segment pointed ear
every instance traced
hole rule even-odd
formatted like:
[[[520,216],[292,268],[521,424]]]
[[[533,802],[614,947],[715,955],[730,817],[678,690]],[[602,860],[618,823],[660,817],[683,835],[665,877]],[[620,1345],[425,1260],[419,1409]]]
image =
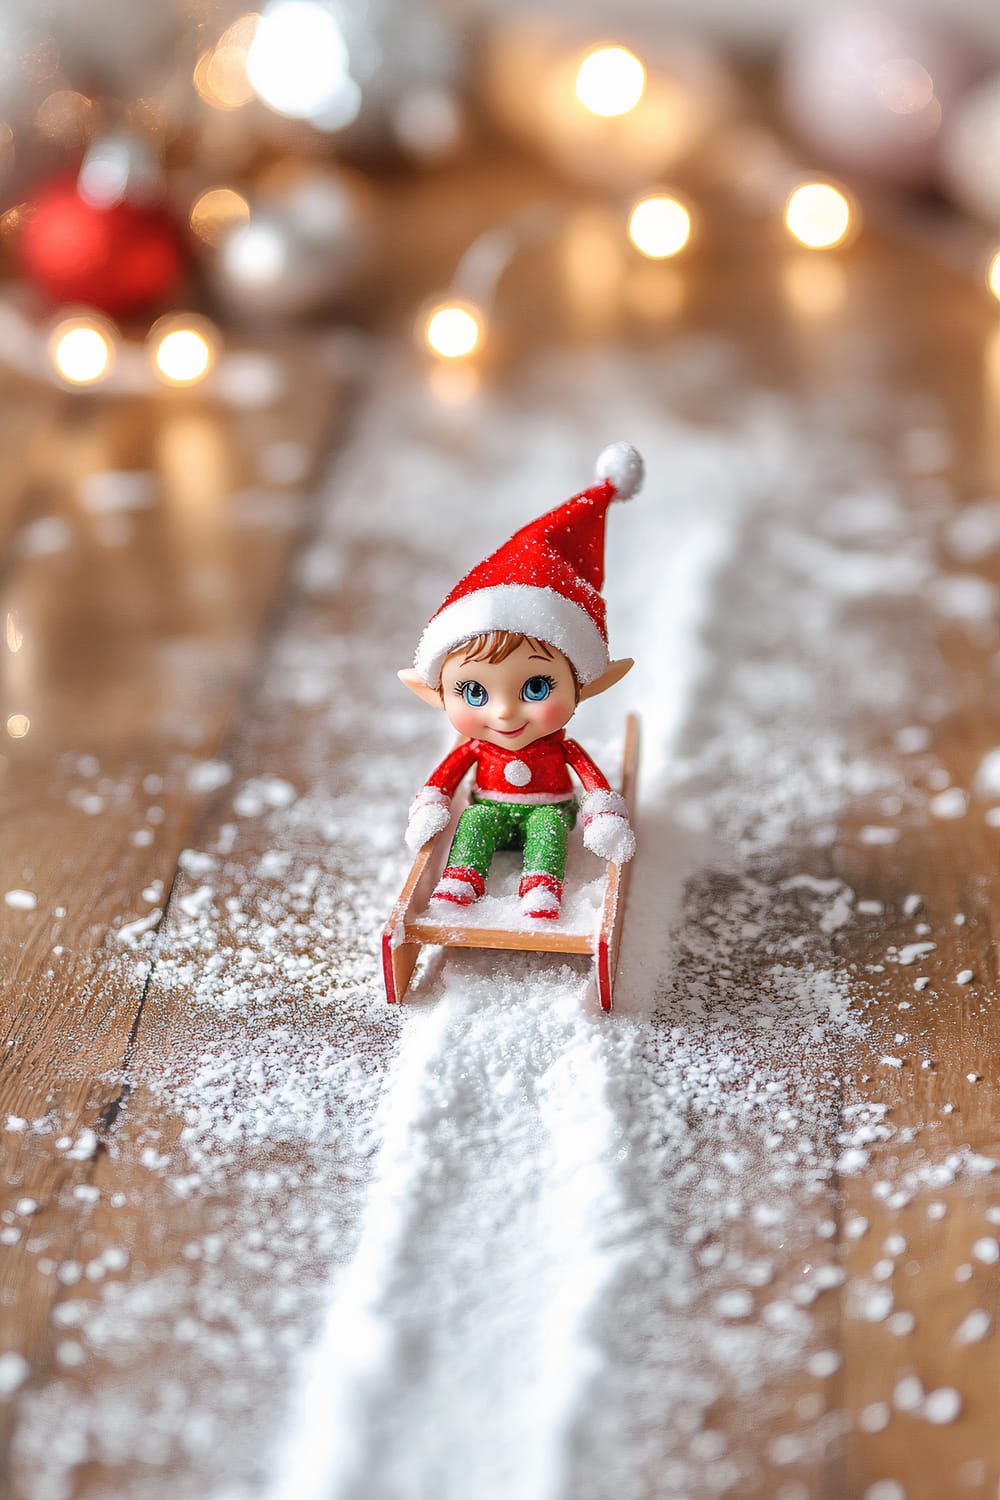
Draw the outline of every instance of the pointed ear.
[[[442,708],[443,706],[440,693],[427,684],[414,668],[401,669],[397,674],[400,681],[410,689],[413,693],[430,706],[436,708]]]
[[[580,701],[593,697],[607,690],[624,678],[634,665],[634,659],[622,659],[612,662],[603,674],[598,678],[583,686],[580,693]]]

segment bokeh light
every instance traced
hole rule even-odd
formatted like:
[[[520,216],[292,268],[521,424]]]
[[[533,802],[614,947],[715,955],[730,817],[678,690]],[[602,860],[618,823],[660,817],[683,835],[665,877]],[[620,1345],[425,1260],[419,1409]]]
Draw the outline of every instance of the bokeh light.
[[[986,278],[987,286],[994,297],[1000,302],[1000,250],[997,250],[992,257],[987,268]]]
[[[353,121],[360,107],[360,91],[349,71],[349,54],[340,26],[329,10],[313,0],[279,0],[265,9],[256,28],[246,59],[247,77],[258,98],[276,112],[292,118],[307,119],[322,128],[336,129]]]
[[[482,342],[484,332],[482,314],[470,303],[451,302],[437,305],[425,317],[423,334],[426,344],[431,351],[442,358],[451,360],[465,358],[474,352]]]
[[[613,117],[628,113],[638,104],[644,93],[646,78],[644,66],[632,52],[621,46],[603,46],[590,51],[581,63],[576,76],[576,95],[581,104],[596,116]]]
[[[802,245],[811,249],[832,248],[844,242],[853,227],[852,206],[844,193],[832,184],[821,182],[810,182],[799,185],[790,195],[786,203],[784,217],[788,232]]]
[[[8,650],[12,653],[16,653],[21,650],[23,643],[23,634],[17,617],[14,611],[7,611],[5,619],[5,640]]]
[[[168,384],[174,386],[189,386],[198,383],[209,373],[215,359],[215,345],[214,330],[202,319],[181,315],[174,315],[154,325],[149,335],[149,342],[157,374]]]
[[[249,223],[250,211],[248,201],[239,193],[230,187],[220,186],[208,189],[201,193],[190,209],[189,222],[193,233],[207,244],[218,247],[229,229]]]
[[[690,213],[686,206],[675,197],[666,194],[651,196],[640,200],[631,211],[628,223],[628,234],[633,245],[644,255],[651,259],[662,259],[674,256],[686,246],[691,236],[692,222]]]
[[[11,739],[22,739],[27,735],[30,729],[30,720],[28,716],[22,713],[15,713],[8,716],[6,720],[6,732]]]
[[[64,380],[73,385],[88,385],[98,382],[108,374],[114,360],[114,347],[110,331],[92,319],[81,317],[62,321],[53,331],[49,340],[49,351],[57,372]]]
[[[230,110],[238,108],[250,102],[254,96],[254,88],[247,75],[247,59],[260,19],[259,14],[251,13],[238,19],[229,26],[214,47],[201,54],[195,67],[193,80],[198,93],[208,103],[217,109]]]

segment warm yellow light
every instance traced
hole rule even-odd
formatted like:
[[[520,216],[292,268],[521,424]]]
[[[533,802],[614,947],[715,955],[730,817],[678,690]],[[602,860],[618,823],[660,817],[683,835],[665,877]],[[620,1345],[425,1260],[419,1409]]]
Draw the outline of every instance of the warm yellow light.
[[[1000,249],[993,256],[988,266],[986,278],[988,288],[995,298],[1000,302]]]
[[[26,714],[16,713],[9,716],[6,721],[6,731],[11,739],[22,739],[28,734],[30,727],[30,720]]]
[[[445,359],[460,359],[472,354],[480,344],[483,336],[483,324],[479,311],[469,304],[454,303],[439,306],[431,312],[426,321],[424,336],[428,347],[436,354]]]
[[[658,195],[643,199],[634,206],[628,222],[628,235],[634,246],[644,255],[651,259],[663,259],[676,255],[689,241],[692,224],[690,212],[679,200],[668,195]]]
[[[249,204],[241,194],[228,187],[215,187],[202,192],[191,207],[189,219],[191,229],[201,239],[212,246],[218,246],[230,228],[248,223],[250,216]]]
[[[174,326],[157,338],[154,330],[154,363],[161,377],[171,385],[183,386],[195,384],[206,376],[213,362],[213,349],[209,338],[196,327]]]
[[[258,23],[246,56],[246,72],[250,85],[263,103],[277,112],[295,119],[307,119],[324,129],[338,129],[352,122],[361,107],[361,89],[350,73],[351,59],[340,22],[327,6],[314,0],[270,0]]]
[[[831,184],[820,182],[803,183],[790,194],[785,207],[785,225],[791,235],[804,246],[812,249],[831,248],[843,242],[852,227],[852,208],[845,194]]]
[[[639,103],[645,88],[646,75],[642,62],[631,52],[622,46],[604,46],[590,51],[581,63],[576,78],[576,95],[581,104],[595,115],[613,117],[628,113]]]
[[[110,336],[99,326],[86,320],[70,320],[60,324],[54,331],[49,342],[51,357],[60,376],[69,383],[77,385],[92,384],[102,379],[109,371],[114,356]]]
[[[16,615],[13,611],[8,611],[5,620],[5,638],[7,647],[11,653],[16,653],[21,650],[23,643],[23,634]]]

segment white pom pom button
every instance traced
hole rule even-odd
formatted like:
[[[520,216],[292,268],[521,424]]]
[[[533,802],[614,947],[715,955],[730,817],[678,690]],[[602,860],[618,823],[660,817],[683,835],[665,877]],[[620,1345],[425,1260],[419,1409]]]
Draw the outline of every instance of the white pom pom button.
[[[504,769],[504,778],[510,785],[520,788],[527,786],[531,779],[531,771],[528,765],[522,760],[516,759],[508,763]]]

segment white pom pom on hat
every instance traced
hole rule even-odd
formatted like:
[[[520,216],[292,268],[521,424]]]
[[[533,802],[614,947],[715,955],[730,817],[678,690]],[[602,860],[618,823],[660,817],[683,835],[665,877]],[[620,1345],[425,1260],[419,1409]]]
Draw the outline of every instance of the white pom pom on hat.
[[[595,478],[599,481],[609,481],[615,489],[615,499],[628,500],[641,489],[645,475],[644,462],[636,447],[624,442],[616,442],[606,447],[599,456],[595,465]]]
[[[605,603],[603,598],[605,521],[608,508],[615,500],[631,498],[643,484],[644,463],[637,449],[621,441],[606,447],[597,460],[595,484],[526,525],[490,556],[471,570],[453,589],[428,624],[417,647],[414,665],[423,681],[436,689],[446,655],[464,640],[496,630],[520,633],[549,643],[569,659],[582,686],[598,679],[610,664]]]

